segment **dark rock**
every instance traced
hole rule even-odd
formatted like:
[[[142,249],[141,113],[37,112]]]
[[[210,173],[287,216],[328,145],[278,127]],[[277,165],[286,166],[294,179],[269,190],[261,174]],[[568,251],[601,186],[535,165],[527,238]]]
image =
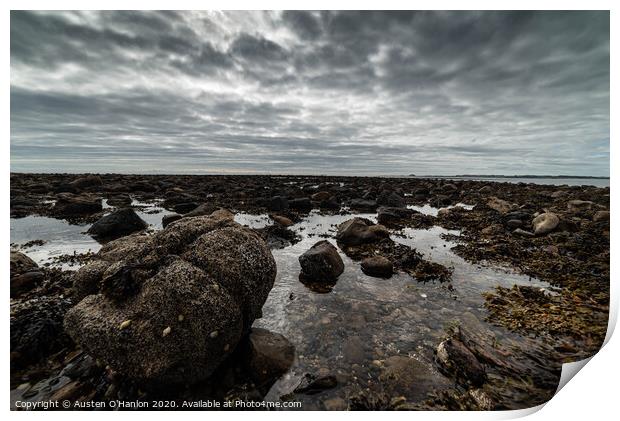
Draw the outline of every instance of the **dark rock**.
[[[31,290],[44,279],[44,274],[39,270],[38,266],[34,261],[24,254],[16,251],[10,251],[10,297],[16,297]]]
[[[192,211],[198,207],[198,204],[194,202],[182,202],[184,203],[179,203],[174,205],[174,211],[181,214],[185,214]]]
[[[454,374],[458,378],[479,387],[486,381],[486,373],[483,365],[479,362],[474,354],[461,342],[453,337],[440,343],[436,352],[437,360],[441,367],[448,372]]]
[[[338,226],[338,229],[336,237],[337,241],[347,246],[355,246],[368,243],[372,243],[389,237],[389,231],[382,225],[375,225],[367,219],[357,217],[344,222]]]
[[[168,385],[193,383],[207,378],[234,349],[254,320],[261,315],[261,310],[275,279],[276,268],[274,259],[262,239],[253,231],[236,224],[230,211],[216,211],[211,215],[182,219],[152,235],[133,234],[104,245],[96,257],[110,265],[101,278],[101,293],[87,296],[69,311],[65,318],[65,329],[88,353],[129,378],[140,379],[146,384]]]
[[[317,378],[309,374],[306,374],[298,386],[295,388],[294,393],[298,393],[310,395],[317,394],[326,390],[335,388],[338,384],[336,377],[332,375],[325,376]]]
[[[358,199],[354,199],[349,203],[349,207],[354,210],[365,211],[372,211],[374,212],[377,208],[378,207],[377,202],[373,200]]]
[[[121,207],[131,205],[132,201],[131,197],[127,194],[119,194],[109,198],[107,201],[108,206]]]
[[[378,210],[377,219],[379,223],[385,225],[389,225],[396,224],[404,219],[408,218],[416,212],[407,208],[389,207],[380,207]]]
[[[57,196],[57,200],[53,208],[54,213],[61,216],[71,216],[89,214],[100,212],[102,209],[101,199],[97,197],[89,195],[75,195],[68,193],[62,193]]]
[[[211,203],[203,203],[192,210],[184,214],[183,217],[189,217],[202,216],[209,215],[218,209],[218,208],[215,204]]]
[[[259,328],[252,328],[248,338],[248,355],[247,357],[248,367],[254,380],[263,387],[269,387],[278,378],[287,372],[294,360],[295,354],[295,348],[285,337],[280,334]]]
[[[268,207],[270,211],[281,211],[286,210],[289,208],[289,204],[288,200],[284,197],[279,196],[275,196],[270,199]]]
[[[137,215],[133,209],[129,208],[124,208],[113,212],[101,218],[92,225],[87,232],[96,238],[107,239],[114,239],[145,229],[148,225]]]
[[[171,214],[169,214],[162,217],[162,227],[165,228],[170,224],[175,221],[181,219],[183,216],[179,214],[175,213]]]
[[[404,356],[392,356],[386,359],[384,363],[385,367],[379,378],[384,389],[391,394],[402,393],[401,390],[407,390],[414,400],[422,400],[427,396],[429,392],[446,389],[453,386],[450,381],[429,368],[428,365],[421,362],[415,359]]]
[[[320,202],[328,200],[331,196],[331,193],[330,193],[326,191],[321,191],[312,195],[311,198],[312,201]]]
[[[302,269],[302,275],[306,280],[313,281],[334,281],[344,270],[344,264],[336,248],[327,239],[316,243],[307,251],[298,258]]]
[[[361,265],[362,271],[366,274],[370,276],[384,278],[388,278],[392,275],[393,271],[393,266],[392,262],[388,259],[382,256],[374,256],[372,257],[368,257],[362,260]]]
[[[322,209],[338,210],[341,206],[339,202],[337,201],[335,197],[331,196],[329,199],[319,202],[319,208]]]
[[[286,217],[278,215],[271,215],[271,218],[278,224],[285,227],[289,227],[289,226],[293,225],[293,221]]]
[[[291,209],[303,211],[310,211],[312,208],[312,204],[310,198],[305,197],[307,198],[298,198],[289,200],[288,204]]]
[[[513,235],[523,237],[534,237],[534,233],[527,231],[524,230],[520,228],[516,228],[512,233]]]
[[[403,208],[406,206],[406,202],[404,198],[392,191],[388,191],[384,190],[377,197],[377,204],[392,207]]]
[[[71,343],[70,339],[65,335],[63,328],[63,317],[71,304],[69,300],[58,297],[51,297],[45,296],[31,299],[20,303],[11,304],[10,324],[11,340],[10,351],[17,356],[12,362],[23,364],[33,363],[56,352]]]
[[[98,187],[102,186],[102,181],[100,176],[90,174],[83,177],[80,177],[68,184],[72,187],[79,190],[87,188]]]
[[[521,228],[523,226],[523,222],[521,220],[517,219],[511,219],[506,222],[506,226],[511,229]]]

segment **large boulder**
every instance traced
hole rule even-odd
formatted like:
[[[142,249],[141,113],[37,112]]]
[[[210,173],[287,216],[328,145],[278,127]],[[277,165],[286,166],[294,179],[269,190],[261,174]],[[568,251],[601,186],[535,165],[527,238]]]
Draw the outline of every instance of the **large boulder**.
[[[349,202],[349,207],[354,210],[365,211],[374,211],[376,210],[378,205],[376,201],[375,200],[361,199],[354,199]]]
[[[132,208],[123,208],[102,217],[91,226],[87,232],[96,238],[107,239],[115,239],[144,229],[148,226],[147,223],[140,218]]]
[[[90,174],[85,176],[80,177],[69,183],[70,186],[78,190],[87,188],[100,187],[102,186],[102,181],[99,175]]]
[[[546,212],[539,215],[533,219],[532,223],[532,227],[535,235],[544,235],[552,231],[557,227],[560,222],[559,217],[555,214],[551,212]]]
[[[382,225],[375,225],[370,220],[363,218],[356,217],[342,223],[338,227],[336,238],[339,243],[346,246],[355,246],[363,244],[376,242],[384,238],[389,238],[389,231]]]
[[[276,268],[274,259],[264,242],[256,233],[235,223],[231,212],[220,210],[208,216],[185,218],[150,236],[138,233],[113,241],[102,248],[97,257],[103,262],[99,268],[92,267],[81,279],[76,275],[74,281],[100,285],[99,293],[87,296],[67,313],[65,320],[66,332],[88,352],[123,375],[152,384],[186,384],[206,379],[235,348],[254,320],[261,315],[261,309],[275,280]]]
[[[298,258],[302,269],[302,275],[305,280],[312,281],[323,281],[330,282],[336,280],[340,274],[344,272],[344,264],[336,248],[329,241],[325,240],[316,243],[307,251]]]

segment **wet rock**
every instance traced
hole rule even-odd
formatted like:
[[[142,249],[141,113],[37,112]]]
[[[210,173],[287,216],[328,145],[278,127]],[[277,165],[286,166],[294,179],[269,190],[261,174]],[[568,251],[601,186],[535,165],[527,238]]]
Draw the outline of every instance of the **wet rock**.
[[[372,243],[389,237],[389,231],[382,225],[375,225],[367,219],[357,217],[341,223],[338,227],[336,238],[338,242],[346,246],[354,246],[368,243]]]
[[[327,209],[336,210],[340,209],[341,205],[340,204],[336,199],[336,198],[332,196],[329,199],[319,202],[319,208],[322,209]]]
[[[311,198],[312,201],[321,202],[326,201],[331,197],[331,193],[330,193],[326,191],[321,191],[312,195]]]
[[[181,219],[183,216],[179,214],[175,213],[171,214],[169,214],[162,217],[162,227],[165,228],[170,224],[175,221]]]
[[[34,261],[24,254],[16,251],[10,251],[10,297],[16,297],[31,290],[44,279],[44,274],[40,271],[38,266]]]
[[[486,185],[477,190],[479,193],[486,194],[492,193],[493,191],[492,187],[488,185]]]
[[[306,280],[313,281],[325,281],[330,282],[335,280],[344,270],[344,264],[336,248],[327,239],[316,243],[307,251],[299,257],[301,268],[302,277]]]
[[[211,214],[218,209],[218,207],[212,203],[204,203],[199,205],[192,210],[189,211],[183,215],[184,218],[209,215]]]
[[[492,209],[502,214],[505,214],[511,211],[514,207],[514,205],[504,200],[500,199],[496,197],[490,197],[487,202],[487,206]]]
[[[504,232],[504,228],[499,224],[493,224],[486,227],[481,230],[481,234],[490,236],[500,234]]]
[[[388,191],[384,190],[377,197],[377,204],[391,207],[402,208],[406,207],[406,202],[404,198],[392,191]]]
[[[87,232],[96,238],[105,239],[115,239],[144,229],[148,226],[136,213],[132,208],[123,208],[104,216],[97,221],[89,228]]]
[[[560,222],[559,217],[555,214],[550,212],[546,212],[539,215],[533,219],[532,223],[532,227],[535,235],[543,235],[547,234],[552,231],[557,227]]]
[[[88,353],[106,363],[122,375],[143,381],[147,384],[171,384],[192,383],[207,378],[234,349],[255,318],[261,316],[261,308],[274,282],[276,270],[275,261],[265,244],[256,233],[235,223],[230,212],[217,210],[213,215],[182,219],[151,236],[134,234],[107,244],[98,254],[98,258],[112,263],[101,279],[101,293],[87,296],[67,313],[64,323],[67,331]],[[112,255],[119,261],[109,260]]]
[[[486,373],[483,365],[479,362],[474,354],[461,342],[453,337],[440,343],[436,352],[437,360],[441,367],[448,372],[454,374],[459,379],[470,383],[479,387],[486,381]]]
[[[289,206],[291,209],[303,211],[310,211],[312,208],[312,204],[310,198],[305,197],[307,198],[298,198],[289,200]]]
[[[520,228],[516,228],[512,233],[513,235],[521,237],[534,237],[535,235],[535,234],[529,231],[524,230]]]
[[[194,202],[181,202],[183,203],[178,203],[174,205],[174,210],[176,213],[185,214],[192,211],[198,207],[198,204]]]
[[[369,257],[362,260],[361,265],[362,271],[366,274],[370,276],[384,278],[388,278],[392,276],[393,270],[393,265],[391,261],[385,257],[381,256],[372,256],[374,257]]]
[[[63,317],[71,304],[69,300],[58,297],[44,296],[35,298],[19,303],[12,304],[10,311],[10,330],[11,334],[10,345],[11,354],[16,356],[11,361],[20,365],[36,362],[72,343],[63,331]]]
[[[268,207],[270,211],[280,211],[287,210],[289,207],[289,203],[287,199],[283,197],[279,196],[275,196],[270,199]]]
[[[272,215],[271,217],[274,221],[275,222],[280,225],[286,227],[293,225],[293,221],[286,217],[278,215]]]
[[[377,219],[380,224],[387,225],[397,224],[404,219],[411,217],[415,212],[415,211],[406,208],[390,207],[380,207],[377,212]]]
[[[101,199],[91,195],[75,195],[68,193],[62,193],[57,196],[57,200],[53,208],[53,213],[60,216],[71,216],[89,214],[100,212],[102,209]]]
[[[335,376],[331,375],[315,378],[315,376],[308,374],[306,374],[298,386],[294,389],[294,393],[298,393],[310,395],[317,394],[327,390],[335,388],[339,384]]]
[[[506,222],[506,226],[511,229],[521,228],[523,226],[523,222],[521,220],[517,219],[511,219]]]
[[[24,254],[20,252],[14,251],[10,251],[10,274],[11,278],[20,275],[24,273],[33,271],[38,269],[38,265],[30,258]]]
[[[593,219],[594,222],[609,221],[610,219],[610,212],[608,211],[598,211],[594,214]]]
[[[132,201],[131,197],[127,194],[121,194],[110,197],[107,201],[108,206],[121,207],[131,205]]]
[[[102,181],[100,176],[91,174],[83,177],[80,177],[73,181],[69,183],[70,186],[78,190],[87,188],[98,187],[102,186]]]
[[[351,209],[361,211],[374,211],[376,210],[378,206],[376,201],[372,200],[360,199],[354,199],[350,201],[349,206]]]
[[[445,377],[434,371],[427,365],[415,359],[404,356],[391,356],[385,360],[384,364],[385,368],[379,377],[383,386],[384,390],[393,394],[406,389],[415,401],[424,399],[430,392],[447,388],[451,386],[450,382]]]
[[[295,348],[283,335],[259,328],[252,328],[248,338],[248,356],[247,354],[248,367],[254,380],[263,387],[269,387],[278,378],[287,372],[294,360],[295,354]]]

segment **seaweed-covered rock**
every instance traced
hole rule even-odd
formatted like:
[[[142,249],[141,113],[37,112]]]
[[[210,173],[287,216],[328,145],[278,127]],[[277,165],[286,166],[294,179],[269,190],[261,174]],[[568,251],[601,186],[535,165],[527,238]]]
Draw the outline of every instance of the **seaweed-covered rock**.
[[[276,269],[273,257],[263,241],[256,233],[235,223],[231,212],[220,210],[208,216],[184,218],[151,236],[134,234],[106,245],[98,254],[99,260],[107,262],[80,277],[82,282],[92,275],[91,283],[101,282],[100,294],[89,295],[68,312],[65,318],[65,329],[82,347],[95,357],[104,361],[121,374],[153,384],[170,384],[191,383],[207,378],[235,347],[256,317],[260,317],[262,306],[274,282]],[[99,270],[109,264],[97,282]]]
[[[35,298],[19,303],[12,304],[10,311],[10,330],[11,334],[10,345],[12,363],[20,365],[34,363],[72,343],[69,338],[63,331],[63,318],[71,304],[69,300],[58,297],[44,296]]]
[[[310,281],[325,281],[330,282],[335,280],[344,270],[344,264],[336,248],[327,239],[316,243],[308,250],[299,257],[299,261],[302,269],[302,277]]]
[[[133,209],[129,208],[123,208],[102,217],[91,226],[87,232],[96,238],[107,239],[115,239],[131,233],[145,229],[148,225],[139,217]]]

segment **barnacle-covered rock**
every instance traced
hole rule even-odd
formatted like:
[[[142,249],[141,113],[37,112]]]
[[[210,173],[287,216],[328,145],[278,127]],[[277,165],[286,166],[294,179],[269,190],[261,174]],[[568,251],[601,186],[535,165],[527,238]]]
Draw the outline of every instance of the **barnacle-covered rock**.
[[[183,218],[170,224],[166,229],[150,236],[132,235],[107,245],[99,252],[99,260],[81,269],[74,280],[74,289],[83,284],[100,285],[98,294],[89,295],[69,311],[65,319],[65,328],[72,338],[95,357],[105,362],[123,375],[153,383],[191,383],[207,378],[235,347],[257,317],[273,285],[276,269],[273,257],[262,239],[254,232],[235,223],[231,212],[220,210],[208,216]],[[119,256],[119,249],[125,253]]]

